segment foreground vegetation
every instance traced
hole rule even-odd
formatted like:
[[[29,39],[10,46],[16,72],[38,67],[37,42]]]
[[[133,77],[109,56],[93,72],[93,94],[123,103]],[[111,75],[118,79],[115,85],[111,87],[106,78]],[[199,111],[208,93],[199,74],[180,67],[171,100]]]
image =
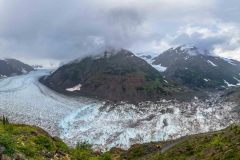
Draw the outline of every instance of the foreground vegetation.
[[[135,145],[131,147],[128,151],[124,151],[116,149],[112,149],[112,154],[117,156],[119,160],[123,159],[132,160],[240,160],[240,126],[236,125],[231,125],[231,126],[223,130],[215,132],[195,135],[187,137],[173,141],[165,142],[151,143],[139,145]],[[175,144],[172,147],[171,144]],[[169,148],[166,150],[165,152],[165,148]]]
[[[55,160],[66,160],[70,159],[75,160],[109,160],[110,156],[106,153],[105,154],[93,152],[90,144],[84,143],[79,144],[74,148],[69,148],[63,141],[56,137],[52,137],[46,132],[38,127],[18,124],[10,124],[7,118],[3,117],[0,124],[0,159],[7,160],[11,159],[24,160],[28,159],[31,160],[54,159]]]
[[[66,160],[72,159],[73,160],[146,160],[182,160],[189,159],[193,160],[204,159],[209,160],[214,159],[218,160],[223,159],[240,159],[240,126],[236,125],[232,125],[226,129],[216,132],[194,135],[173,141],[148,143],[146,144],[138,144],[134,145],[128,150],[124,150],[116,148],[111,149],[110,151],[106,153],[96,152],[91,149],[92,146],[87,143],[80,143],[74,148],[69,148],[63,141],[56,137],[52,137],[46,132],[38,127],[16,124],[10,124],[7,118],[3,117],[0,124],[0,159],[6,160],[15,159],[21,160],[30,159],[39,160],[43,159]]]

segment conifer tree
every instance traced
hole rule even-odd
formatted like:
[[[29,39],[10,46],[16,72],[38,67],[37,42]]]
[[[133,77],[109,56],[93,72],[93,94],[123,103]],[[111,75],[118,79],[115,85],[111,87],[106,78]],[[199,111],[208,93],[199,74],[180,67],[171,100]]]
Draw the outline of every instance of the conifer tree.
[[[6,123],[6,120],[4,114],[2,120],[3,125],[7,124]]]
[[[5,124],[8,125],[9,123],[9,121],[7,117],[5,119]]]

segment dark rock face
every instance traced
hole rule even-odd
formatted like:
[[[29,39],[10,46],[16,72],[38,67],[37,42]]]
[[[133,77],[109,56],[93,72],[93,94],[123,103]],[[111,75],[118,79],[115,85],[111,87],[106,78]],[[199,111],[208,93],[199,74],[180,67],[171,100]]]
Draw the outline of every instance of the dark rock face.
[[[219,88],[217,89],[236,85],[240,83],[240,62],[233,60],[223,58],[201,53],[196,47],[187,47],[181,46],[176,48],[172,48],[164,52],[154,59],[153,65],[160,65],[167,67],[167,70],[163,74],[170,79],[172,79],[179,83],[192,88],[210,88],[214,89]]]
[[[6,59],[4,60],[0,60],[0,77],[10,76],[14,75],[18,75],[26,73],[35,70],[32,67],[17,60],[13,59]]]
[[[127,101],[133,103],[137,103],[143,101],[153,101],[158,100],[163,97],[166,97],[170,95],[174,92],[178,92],[181,91],[181,88],[167,82],[164,79],[159,72],[146,62],[132,53],[126,50],[122,49],[120,50],[111,50],[107,51],[102,55],[98,57],[88,57],[80,61],[76,61],[72,63],[65,65],[61,67],[50,76],[42,79],[41,81],[49,87],[59,92],[78,95],[97,98],[110,100],[111,101]],[[81,84],[81,89],[70,92],[66,91],[67,88],[69,88]]]

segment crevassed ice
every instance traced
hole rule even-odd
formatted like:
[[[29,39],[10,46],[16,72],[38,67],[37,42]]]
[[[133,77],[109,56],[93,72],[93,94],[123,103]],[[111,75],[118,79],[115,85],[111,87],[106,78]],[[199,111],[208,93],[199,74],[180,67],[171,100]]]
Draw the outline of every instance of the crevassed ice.
[[[216,130],[223,128],[234,122],[239,122],[239,116],[231,111],[237,104],[222,101],[219,94],[212,94],[210,99],[203,101],[197,98],[188,103],[182,102],[162,100],[155,104],[148,102],[142,104],[138,106],[123,103],[118,105],[110,105],[103,102],[85,98],[74,98],[65,96],[57,93],[49,89],[38,82],[38,78],[49,73],[47,70],[38,70],[25,75],[2,79],[0,82],[0,113],[8,116],[11,121],[21,123],[36,125],[45,129],[53,136],[60,136],[68,145],[73,145],[80,141],[87,141],[93,144],[94,148],[99,149],[109,149],[116,146],[124,148],[128,148],[132,144],[171,139],[186,135]]]

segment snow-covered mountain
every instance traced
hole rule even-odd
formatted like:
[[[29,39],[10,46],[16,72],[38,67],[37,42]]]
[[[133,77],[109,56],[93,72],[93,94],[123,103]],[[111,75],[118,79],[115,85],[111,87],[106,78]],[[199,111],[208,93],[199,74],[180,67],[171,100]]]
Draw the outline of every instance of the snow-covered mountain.
[[[209,54],[207,51],[200,51],[197,47],[184,45],[175,48],[171,48],[167,50],[158,56],[153,58],[146,58],[149,56],[140,56],[144,59],[149,62],[152,66],[156,68],[161,68],[157,70],[162,71],[162,74],[168,78],[173,80],[179,83],[187,86],[191,88],[222,88],[236,86],[240,84],[240,62],[235,60],[229,59],[224,58]]]
[[[30,66],[19,61],[15,59],[1,59],[0,62],[0,78],[2,77],[6,77],[14,75],[19,75],[27,73],[34,70],[33,67]]]

